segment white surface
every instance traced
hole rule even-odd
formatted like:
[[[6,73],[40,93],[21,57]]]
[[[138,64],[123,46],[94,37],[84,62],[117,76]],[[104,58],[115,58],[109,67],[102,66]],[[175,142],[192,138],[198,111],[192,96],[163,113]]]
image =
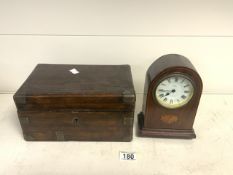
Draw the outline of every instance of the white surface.
[[[178,53],[184,55],[190,59],[202,77],[204,86],[204,92],[213,93],[233,93],[233,83],[232,79],[233,71],[232,67],[233,63],[233,37],[228,38],[222,37],[135,37],[86,37],[28,36],[0,36],[0,92],[12,92],[16,91],[29,75],[37,63],[48,63],[83,64],[129,64],[132,69],[135,88],[137,93],[142,93],[144,85],[146,71],[153,61],[164,54],[173,53]]]
[[[156,88],[154,95],[155,95],[156,99],[160,105],[172,109],[179,107],[181,107],[188,103],[191,99],[193,95],[193,91],[194,91],[193,85],[189,78],[185,76],[181,76],[176,74],[174,75],[173,73],[173,75],[169,77],[162,80]]]
[[[233,83],[231,76],[233,73],[233,53],[232,49],[233,43],[233,0],[227,0],[126,0],[19,0],[0,0],[0,93],[4,93],[15,92],[30,73],[37,63],[43,63],[102,64],[128,64],[132,66],[133,75],[135,87],[137,93],[142,93],[144,84],[145,71],[154,60],[164,54],[173,53],[183,54],[191,60],[203,78],[204,86],[204,92],[211,93],[233,93]]]
[[[220,36],[233,36],[233,0],[227,0],[153,0],[69,0],[0,0],[0,34],[17,34],[70,35],[175,35]]]
[[[24,141],[22,135],[19,123],[17,118],[16,109],[12,99],[12,94],[7,95],[0,95],[0,163],[1,161],[0,172],[1,175],[9,174],[20,175],[38,175],[42,174],[47,175],[64,174],[100,175],[98,174],[115,175],[123,174],[132,175],[169,175],[173,174],[182,175],[204,175],[208,174],[215,175],[228,175],[233,174],[233,169],[232,165],[233,159],[233,153],[232,149],[233,139],[233,117],[231,117],[233,112],[233,95],[203,95],[201,100],[194,127],[197,135],[197,139],[191,140],[169,139],[162,139],[142,138],[134,137],[132,142],[28,142]],[[133,161],[119,161],[119,151],[136,152],[137,156],[137,160]],[[138,95],[135,116],[141,109],[142,95]]]

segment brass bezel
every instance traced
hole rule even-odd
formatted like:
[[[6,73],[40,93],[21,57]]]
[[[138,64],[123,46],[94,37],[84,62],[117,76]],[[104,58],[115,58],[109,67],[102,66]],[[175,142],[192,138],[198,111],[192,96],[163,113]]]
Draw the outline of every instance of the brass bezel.
[[[152,94],[154,102],[156,100],[159,105],[168,109],[177,109],[183,107],[189,103],[193,97],[194,91],[195,91],[194,84],[193,80],[188,76],[190,75],[180,72],[176,72],[172,73],[168,75],[166,75],[159,80],[156,84],[152,91],[153,94]],[[161,103],[160,102],[157,97],[156,95],[156,91],[158,87],[159,84],[166,79],[170,77],[177,76],[177,75],[186,79],[189,80],[192,86],[192,93],[190,97],[189,95],[189,99],[184,103],[182,104],[172,105],[174,106],[165,105]]]

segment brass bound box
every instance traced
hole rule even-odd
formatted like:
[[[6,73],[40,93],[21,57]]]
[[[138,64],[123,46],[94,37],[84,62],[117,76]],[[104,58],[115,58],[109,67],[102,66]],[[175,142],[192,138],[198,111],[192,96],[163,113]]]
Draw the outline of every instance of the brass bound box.
[[[131,70],[129,65],[67,65],[45,64],[39,64],[15,94],[14,99],[18,112],[19,119],[25,140],[30,141],[66,141],[70,140],[85,141],[131,141],[132,137],[135,101],[135,93],[132,80]]]

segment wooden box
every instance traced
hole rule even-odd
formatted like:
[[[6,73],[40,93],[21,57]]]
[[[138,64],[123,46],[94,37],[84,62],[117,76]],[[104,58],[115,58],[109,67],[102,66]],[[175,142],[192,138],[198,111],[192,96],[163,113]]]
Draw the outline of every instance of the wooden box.
[[[135,101],[135,93],[133,85],[131,71],[129,65],[67,65],[45,64],[39,64],[15,94],[14,99],[18,112],[19,119],[25,140],[30,141],[66,141],[70,140],[85,141],[131,141],[132,137]]]

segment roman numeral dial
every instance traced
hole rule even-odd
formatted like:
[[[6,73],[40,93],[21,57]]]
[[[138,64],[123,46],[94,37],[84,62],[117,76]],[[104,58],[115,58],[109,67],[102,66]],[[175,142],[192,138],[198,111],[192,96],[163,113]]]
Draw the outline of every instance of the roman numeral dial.
[[[163,79],[160,82],[155,90],[154,95],[159,104],[167,108],[177,108],[182,106],[188,103],[191,99],[193,95],[193,85],[190,79],[186,76],[182,74],[172,74]]]

